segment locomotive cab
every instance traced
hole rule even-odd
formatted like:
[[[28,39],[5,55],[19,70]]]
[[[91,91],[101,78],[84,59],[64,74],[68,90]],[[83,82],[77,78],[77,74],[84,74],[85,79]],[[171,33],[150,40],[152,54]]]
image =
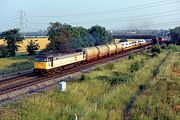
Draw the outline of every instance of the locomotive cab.
[[[40,55],[35,56],[34,63],[34,72],[47,72],[47,70],[51,67],[53,67],[53,57],[49,57],[43,54],[38,54]]]

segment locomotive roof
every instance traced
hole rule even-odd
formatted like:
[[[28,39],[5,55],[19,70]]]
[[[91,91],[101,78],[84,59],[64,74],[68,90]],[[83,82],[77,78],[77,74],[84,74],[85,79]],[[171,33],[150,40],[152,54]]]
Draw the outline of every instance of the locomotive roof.
[[[65,53],[57,52],[58,51],[54,52],[48,52],[44,53],[40,53],[35,57],[56,57],[70,54],[77,53],[78,52],[82,52],[82,50],[80,49],[78,49],[74,51],[69,53]]]

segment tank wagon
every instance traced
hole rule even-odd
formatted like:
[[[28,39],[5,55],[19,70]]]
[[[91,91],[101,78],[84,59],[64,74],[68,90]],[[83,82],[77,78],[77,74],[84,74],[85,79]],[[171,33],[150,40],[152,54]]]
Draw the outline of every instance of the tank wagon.
[[[114,45],[116,46],[116,53],[121,53],[123,50],[123,46],[119,43]]]
[[[117,49],[116,45],[114,44],[111,44],[107,45],[107,46],[109,50],[108,51],[108,55],[111,55],[116,53]]]
[[[102,45],[98,46],[90,47],[85,48],[76,50],[75,51],[74,53],[68,53],[64,54],[56,52],[46,53],[35,56],[34,68],[34,72],[37,73],[50,73],[54,72],[61,71],[67,66],[71,65],[73,66],[79,63],[87,62],[101,58],[113,55],[113,54],[117,54],[127,50],[133,49],[139,47],[144,46],[151,43],[146,43],[146,41],[144,40],[142,40],[135,43],[130,42],[126,42],[115,44]]]
[[[85,55],[83,56],[85,56],[87,61],[89,61],[97,58],[97,57],[99,53],[98,49],[96,48],[98,47],[90,47],[82,49],[83,50]]]
[[[108,49],[107,45],[100,45],[102,46],[97,46],[98,52],[99,50],[98,54],[98,58],[99,58],[107,56],[109,52],[109,47]]]

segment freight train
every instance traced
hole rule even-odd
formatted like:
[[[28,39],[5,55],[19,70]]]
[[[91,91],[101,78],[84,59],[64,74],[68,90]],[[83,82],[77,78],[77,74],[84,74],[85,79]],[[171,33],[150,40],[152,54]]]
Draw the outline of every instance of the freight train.
[[[55,52],[45,53],[37,54],[39,55],[35,56],[34,67],[34,72],[37,74],[41,74],[58,72],[62,71],[68,66],[72,66],[78,65],[82,63],[91,61],[106,57],[116,54],[118,54],[124,51],[126,51],[151,44],[151,42],[147,42],[143,39],[142,39],[131,42],[123,42],[116,44],[110,44],[97,46],[84,48],[76,50],[72,53],[63,53]]]

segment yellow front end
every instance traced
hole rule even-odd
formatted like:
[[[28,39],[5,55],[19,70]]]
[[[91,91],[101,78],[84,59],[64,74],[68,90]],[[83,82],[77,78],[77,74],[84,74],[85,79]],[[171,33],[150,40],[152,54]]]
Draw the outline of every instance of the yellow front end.
[[[34,62],[34,69],[48,69],[48,63],[46,62]]]

